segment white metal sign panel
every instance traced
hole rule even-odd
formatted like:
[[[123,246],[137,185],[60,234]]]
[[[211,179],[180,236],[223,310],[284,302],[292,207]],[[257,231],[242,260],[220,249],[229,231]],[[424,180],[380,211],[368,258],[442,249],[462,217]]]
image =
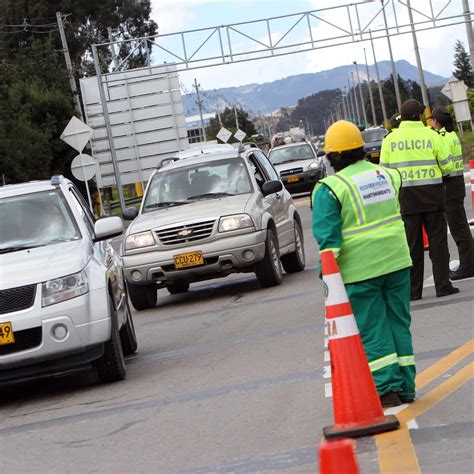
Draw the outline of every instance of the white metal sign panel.
[[[96,169],[96,164],[94,160],[90,155],[81,153],[74,158],[71,164],[71,171],[74,177],[81,181],[87,181],[91,179],[95,175]]]
[[[60,137],[61,139],[72,147],[77,151],[81,153],[87,143],[91,138],[93,134],[93,130],[87,125],[75,116],[71,118],[68,124],[65,128]]]
[[[180,85],[175,66],[169,65],[159,66],[103,75],[103,84],[117,158],[122,184],[129,184],[139,181],[145,182],[158,164],[164,159],[189,148],[184,109],[181,98]],[[87,122],[95,132],[91,142],[93,156],[99,166],[97,177],[98,186],[102,188],[115,185],[110,146],[96,77],[81,79],[81,87]]]
[[[456,102],[453,104],[456,121],[457,123],[465,121],[471,121],[472,118],[471,115],[468,101],[463,101],[459,102]]]
[[[240,142],[242,142],[245,137],[246,137],[246,133],[240,129],[238,129],[234,135],[234,139],[235,138]]]
[[[229,140],[232,135],[232,133],[227,129],[223,127],[221,127],[221,128],[216,136],[218,139],[225,143]]]

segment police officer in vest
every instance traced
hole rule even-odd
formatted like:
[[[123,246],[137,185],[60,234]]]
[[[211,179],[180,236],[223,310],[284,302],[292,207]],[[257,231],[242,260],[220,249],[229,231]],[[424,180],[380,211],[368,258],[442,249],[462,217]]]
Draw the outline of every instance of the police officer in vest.
[[[386,169],[365,159],[364,142],[358,128],[350,122],[341,120],[330,126],[326,133],[324,149],[328,160],[337,173],[321,180],[313,191],[313,233],[319,245],[320,253],[331,250],[335,254],[357,323],[373,377],[383,406],[395,406],[403,402],[412,402],[415,396],[415,365],[410,328],[410,274],[411,260],[403,223],[399,210],[398,196],[401,183],[401,177],[399,171]]]
[[[472,237],[467,218],[464,206],[464,199],[466,195],[464,176],[462,149],[458,136],[454,130],[452,118],[448,110],[444,107],[438,107],[433,112],[431,116],[431,124],[434,129],[438,131],[443,141],[449,152],[451,161],[454,163],[454,170],[444,180],[447,204],[447,220],[451,234],[458,248],[460,264],[458,269],[450,273],[450,280],[458,280],[474,276],[474,254]]]
[[[429,254],[432,264],[436,295],[440,297],[458,293],[459,289],[453,286],[449,279],[449,255],[447,239],[447,226],[445,214],[445,197],[443,183],[443,175],[447,175],[453,170],[453,165],[438,133],[432,129],[425,126],[421,120],[423,108],[418,101],[411,99],[403,103],[401,109],[401,122],[397,131],[387,136],[382,143],[380,162],[383,167],[397,169],[402,175],[402,188],[400,192],[400,204],[413,264],[411,272],[411,300],[418,300],[422,298],[424,267],[424,253],[422,233],[423,225],[429,238]]]

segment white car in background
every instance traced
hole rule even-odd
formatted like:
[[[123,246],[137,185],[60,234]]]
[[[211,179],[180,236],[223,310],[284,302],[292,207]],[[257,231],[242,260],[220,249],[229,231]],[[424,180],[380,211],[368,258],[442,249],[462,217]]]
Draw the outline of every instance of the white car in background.
[[[100,382],[110,382],[124,379],[126,374],[124,355],[133,354],[138,348],[123,275],[121,259],[113,250],[107,239],[121,235],[124,229],[120,217],[111,217],[95,220],[83,198],[72,182],[61,177],[53,177],[51,181],[40,181],[0,187],[0,382],[59,372],[92,364]]]

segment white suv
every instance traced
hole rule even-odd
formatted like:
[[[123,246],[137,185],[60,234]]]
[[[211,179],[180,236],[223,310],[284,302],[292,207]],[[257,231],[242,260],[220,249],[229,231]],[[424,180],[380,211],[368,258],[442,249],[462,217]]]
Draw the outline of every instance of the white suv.
[[[123,233],[123,225],[120,218],[112,217],[95,220],[79,192],[70,181],[58,176],[49,181],[40,181],[0,187],[0,382],[17,379],[38,374],[54,373],[91,363],[101,382],[122,380],[125,376],[124,356],[136,352],[137,343],[123,278],[121,260],[106,240]]]

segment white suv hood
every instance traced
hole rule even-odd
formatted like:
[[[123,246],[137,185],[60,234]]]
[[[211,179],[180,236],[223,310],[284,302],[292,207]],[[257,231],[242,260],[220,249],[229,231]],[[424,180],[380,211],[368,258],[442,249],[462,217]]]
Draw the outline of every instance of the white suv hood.
[[[52,279],[72,274],[80,271],[86,266],[92,255],[92,248],[87,240],[82,239],[74,241],[60,243],[4,254],[0,254],[0,289],[12,288],[46,281]]]
[[[288,162],[280,164],[274,164],[275,169],[280,173],[283,171],[289,170],[297,168],[303,168],[303,172],[304,172],[308,171],[308,167],[310,164],[315,162],[318,163],[318,159],[306,159],[304,160],[300,160]]]
[[[184,205],[159,209],[139,215],[128,228],[126,235],[147,231],[161,227],[175,225],[186,222],[195,221],[203,221],[217,219],[222,216],[242,213],[246,213],[246,205],[252,194],[241,194],[243,195],[229,196],[221,198],[203,200]]]

